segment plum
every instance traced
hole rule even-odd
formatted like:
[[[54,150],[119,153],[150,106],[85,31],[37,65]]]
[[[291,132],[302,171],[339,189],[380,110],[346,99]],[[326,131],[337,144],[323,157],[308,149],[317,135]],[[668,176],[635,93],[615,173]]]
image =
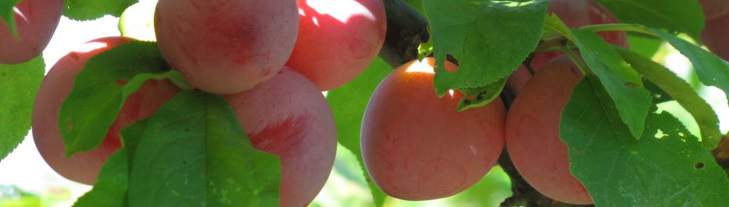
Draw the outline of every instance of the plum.
[[[725,0],[699,0],[700,4],[704,10],[705,19],[708,20],[706,21],[715,19],[725,15],[729,12],[729,1]]]
[[[581,183],[571,174],[567,146],[560,140],[559,131],[561,112],[568,102],[571,96],[573,88],[578,84],[582,76],[577,68],[566,58],[560,58],[549,63],[536,73],[534,77],[528,82],[509,109],[506,120],[506,147],[511,159],[517,170],[526,181],[538,191],[550,198],[566,203],[577,204],[588,204],[592,203],[591,197]]]
[[[456,112],[457,105],[462,95],[457,92],[451,92],[440,99],[436,94],[433,83],[434,73],[433,67],[435,62],[431,57],[421,61],[412,61],[400,67],[380,83],[370,100],[362,123],[361,140],[362,155],[368,172],[383,191],[394,197],[410,200],[426,200],[446,197],[462,191],[479,181],[494,165],[503,149],[504,141],[504,133],[505,109],[501,99],[496,99],[487,106],[462,112]],[[457,70],[454,64],[446,62],[446,70]]]
[[[323,91],[338,87],[352,80],[366,68],[382,47],[386,33],[386,23],[385,10],[382,0],[298,0],[300,23],[298,38],[292,54],[287,64],[314,82]]]
[[[282,67],[290,56],[297,38],[299,24],[295,0],[160,0],[157,5],[155,17],[155,28],[158,44],[164,57],[172,67],[180,71],[191,85],[203,91],[218,94],[232,94],[253,88],[257,84],[273,77]]]
[[[59,22],[64,3],[64,0],[23,0],[15,6],[14,16],[17,32],[17,38],[13,35],[5,21],[0,20],[0,64],[15,64],[27,61],[41,54],[49,42]]]
[[[242,127],[247,133],[253,144],[257,149],[277,155],[281,159],[282,172],[280,192],[281,206],[286,207],[298,207],[305,206],[315,198],[323,187],[333,167],[337,144],[336,129],[331,112],[323,96],[316,85],[301,75],[289,68],[284,68],[271,79],[260,84],[250,90],[225,97],[234,110]]]

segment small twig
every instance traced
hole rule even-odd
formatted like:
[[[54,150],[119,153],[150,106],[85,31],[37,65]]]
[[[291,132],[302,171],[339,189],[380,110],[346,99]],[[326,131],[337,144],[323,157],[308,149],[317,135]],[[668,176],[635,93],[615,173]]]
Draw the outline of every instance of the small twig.
[[[535,70],[533,68],[532,63],[535,55],[531,54],[524,60],[526,61],[523,61],[522,65],[527,69],[531,76],[533,76],[535,74]]]

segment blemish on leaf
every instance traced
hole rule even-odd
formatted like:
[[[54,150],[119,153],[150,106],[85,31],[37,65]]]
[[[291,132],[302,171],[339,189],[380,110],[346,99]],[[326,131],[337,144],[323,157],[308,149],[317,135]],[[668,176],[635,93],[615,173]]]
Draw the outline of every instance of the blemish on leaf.
[[[640,86],[641,85],[632,82],[628,82],[624,84],[626,86],[630,88],[639,88]]]
[[[699,169],[703,169],[704,167],[704,163],[700,162],[696,162],[698,163],[695,163],[694,168]]]

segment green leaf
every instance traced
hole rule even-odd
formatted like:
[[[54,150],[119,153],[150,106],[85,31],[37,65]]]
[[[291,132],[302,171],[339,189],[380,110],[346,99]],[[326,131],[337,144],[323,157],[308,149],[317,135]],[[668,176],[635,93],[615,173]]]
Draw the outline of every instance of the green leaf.
[[[110,15],[118,17],[122,14],[125,9],[138,1],[139,0],[65,0],[65,4],[64,15],[72,19],[77,20],[90,20],[94,19],[99,18],[105,15]]]
[[[714,54],[676,36],[661,30],[655,29],[650,29],[655,34],[669,42],[674,48],[678,50],[691,61],[698,76],[701,82],[707,85],[716,87],[724,91],[729,96],[729,63]]]
[[[610,45],[594,32],[583,30],[574,30],[575,43],[579,49],[582,57],[595,75],[599,78],[616,107],[621,120],[627,125],[631,133],[636,139],[640,138],[643,133],[646,118],[648,114],[652,101],[650,92],[644,87],[639,73],[632,68],[628,63],[624,61],[618,52]]]
[[[94,207],[98,206],[115,207],[123,207],[128,206],[127,193],[129,184],[130,162],[133,158],[133,154],[136,150],[137,145],[146,129],[147,121],[144,120],[122,130],[123,138],[123,147],[109,157],[100,171],[97,181],[92,190],[88,192],[77,200],[73,207]]]
[[[704,26],[704,20],[703,11],[697,0],[672,0],[668,4],[666,0],[597,0],[609,9],[621,22],[630,23],[636,23],[645,25],[649,27],[659,28],[663,28],[673,31],[686,33],[694,37],[698,37]]]
[[[595,91],[605,90],[594,82],[587,79],[575,88],[571,99],[562,114],[560,137],[568,146],[572,172],[585,186],[592,196],[596,206],[722,206],[726,204],[726,195],[729,195],[729,183],[723,170],[717,165],[712,156],[675,118],[666,113],[651,113],[647,119],[645,132],[640,140],[614,133],[618,130],[609,123],[610,112],[600,108],[601,100]]]
[[[661,38],[651,37],[644,35],[639,35],[632,33],[627,33],[627,37],[629,48],[633,51],[645,57],[653,57],[659,50],[661,46],[664,42]]]
[[[16,5],[21,1],[19,0],[2,0],[4,1],[0,1],[0,19],[5,22],[8,27],[9,31],[14,34],[17,34],[17,28],[15,22],[14,16],[15,16],[14,10],[15,6]]]
[[[369,185],[376,206],[383,206],[386,196],[382,190],[374,184],[372,180],[366,172],[361,155],[360,142],[360,129],[362,120],[370,97],[376,88],[379,82],[392,72],[392,68],[388,65],[380,58],[376,58],[370,66],[359,76],[354,80],[340,88],[328,92],[327,98],[332,111],[339,136],[339,143],[355,154],[359,162],[359,165]]]
[[[63,135],[67,154],[90,150],[102,143],[108,130],[113,123],[122,107],[126,98],[137,90],[146,80],[166,78],[170,73],[166,64],[162,58],[155,43],[133,42],[118,47],[91,58],[76,78],[73,90],[62,106],[59,119],[59,126]],[[120,81],[128,81],[124,84],[120,84]]]
[[[570,28],[560,18],[560,17],[555,14],[551,14],[546,17],[544,26],[545,32],[545,35],[549,33],[546,33],[547,32],[551,32],[556,33],[566,38],[567,40],[574,41],[574,36],[573,36]]]
[[[501,79],[484,87],[478,88],[468,89],[464,89],[460,90],[466,95],[458,102],[457,111],[465,111],[471,109],[485,106],[492,102],[495,99],[499,97],[508,79]]]
[[[20,144],[28,132],[31,126],[32,111],[35,98],[44,76],[44,63],[42,57],[37,57],[27,62],[13,65],[6,65],[0,64],[0,161],[4,158]]]
[[[664,91],[660,87],[656,85],[652,82],[647,82],[643,84],[645,84],[646,88],[647,89],[652,93],[653,99],[655,104],[660,104],[676,100],[673,98]]]
[[[94,207],[98,206],[115,207],[125,207],[126,202],[129,174],[128,158],[129,150],[125,148],[122,148],[109,157],[102,168],[98,177],[97,181],[92,190],[81,197],[74,203],[74,207]]]
[[[479,88],[505,78],[515,70],[538,45],[542,32],[547,6],[547,0],[513,0],[499,1],[477,0],[453,0],[449,1],[435,0],[424,0],[423,4],[430,22],[435,57],[437,61],[435,83],[438,94],[442,95],[450,89]],[[446,71],[444,66],[447,55],[451,55],[457,59],[460,66],[457,72]]]
[[[254,149],[247,136],[241,128],[232,109],[222,97],[216,96],[194,91],[183,91],[166,104],[150,119],[136,150],[133,160],[129,186],[129,206],[278,206],[280,170],[278,157]]]
[[[626,61],[630,62],[636,70],[640,72],[645,78],[655,84],[685,108],[694,118],[699,125],[701,131],[702,141],[708,149],[713,149],[719,142],[722,135],[719,126],[719,120],[715,112],[707,102],[703,100],[689,84],[665,67],[653,61],[638,54],[625,49],[619,49],[619,51]]]

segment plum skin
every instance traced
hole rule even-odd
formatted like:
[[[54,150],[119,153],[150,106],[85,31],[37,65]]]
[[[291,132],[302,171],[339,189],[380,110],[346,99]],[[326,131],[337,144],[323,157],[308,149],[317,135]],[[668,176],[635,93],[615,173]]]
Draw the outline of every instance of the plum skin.
[[[298,38],[292,54],[287,64],[311,80],[323,91],[329,90],[340,86],[352,80],[366,68],[382,47],[385,39],[387,27],[383,0],[298,0],[300,22]]]
[[[15,64],[25,62],[39,55],[48,44],[60,20],[63,4],[63,0],[23,0],[14,7],[18,10],[14,12],[15,23],[19,39],[16,39],[10,31],[8,26],[4,20],[0,20],[0,50],[0,64]]]
[[[205,1],[189,0],[160,0],[156,6],[155,21],[156,38],[163,56],[172,67],[180,71],[192,86],[204,91],[217,94],[233,94],[247,90],[277,74],[288,59],[293,49],[297,36],[299,24],[295,0],[209,0]]]
[[[37,95],[34,107],[32,121],[34,141],[39,152],[47,163],[59,174],[68,179],[78,182],[91,185],[95,183],[97,174],[108,157],[121,147],[119,131],[139,120],[150,117],[159,107],[174,96],[179,89],[166,81],[150,81],[146,83],[124,103],[123,107],[106,136],[102,145],[92,151],[75,154],[70,158],[65,155],[65,149],[58,124],[58,118],[63,101],[71,92],[75,78],[89,59],[101,53],[109,50],[119,45],[127,43],[130,39],[119,37],[107,37],[88,42],[78,51],[74,51],[61,58],[47,74]]]
[[[706,21],[706,25],[704,30],[702,34],[702,38],[705,44],[709,49],[720,57],[728,61],[729,61],[729,38],[726,38],[726,32],[729,31],[726,27],[729,23],[729,13],[728,13],[720,17],[710,20]]]
[[[729,1],[723,0],[699,0],[700,5],[701,5],[704,10],[704,14],[706,21],[711,20],[725,16],[729,13]]]
[[[394,197],[409,200],[426,200],[446,197],[462,191],[479,181],[494,165],[503,149],[505,110],[501,99],[497,99],[487,106],[458,113],[455,108],[461,96],[457,91],[438,99],[432,82],[434,77],[433,66],[435,62],[432,58],[426,58],[424,62],[414,61],[401,66],[380,83],[370,100],[362,123],[361,140],[362,155],[368,172],[383,191]],[[447,62],[446,69],[455,70],[455,64]]]
[[[538,191],[547,196],[558,201],[574,204],[592,204],[592,199],[584,187],[570,172],[569,160],[567,147],[561,140],[559,136],[559,130],[561,113],[571,97],[573,88],[578,84],[582,76],[577,68],[568,59],[563,57],[545,65],[526,85],[510,107],[506,121],[506,148],[514,165],[525,180]]]
[[[336,151],[337,135],[333,117],[325,99],[314,83],[289,68],[284,68],[270,80],[266,81],[247,91],[225,97],[234,110],[242,128],[246,131],[252,142],[257,149],[277,155],[281,160],[281,178],[280,199],[282,207],[296,207],[305,206],[315,198],[323,187],[333,167]]]

